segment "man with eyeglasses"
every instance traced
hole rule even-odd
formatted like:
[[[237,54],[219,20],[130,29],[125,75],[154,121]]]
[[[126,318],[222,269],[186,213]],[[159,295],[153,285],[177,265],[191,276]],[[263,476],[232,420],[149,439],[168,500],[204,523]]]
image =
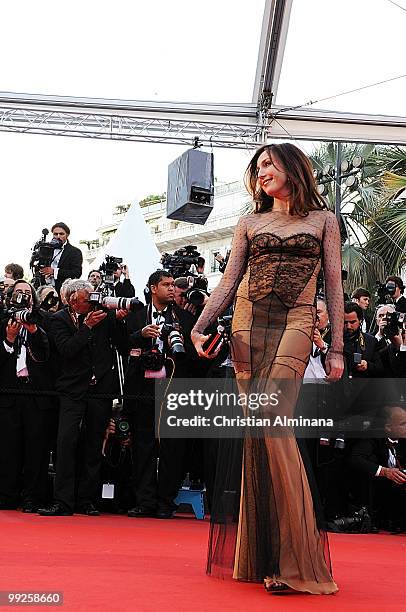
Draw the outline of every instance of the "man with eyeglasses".
[[[5,317],[0,326],[0,388],[16,390],[16,393],[0,393],[0,509],[16,508],[21,503],[23,512],[35,512],[46,496],[48,460],[48,429],[50,404],[46,398],[32,393],[48,388],[47,373],[45,363],[48,359],[49,347],[46,333],[34,322],[21,322],[21,313],[30,313],[38,304],[34,288],[27,282],[19,280],[14,283],[11,296],[6,299],[10,317]]]

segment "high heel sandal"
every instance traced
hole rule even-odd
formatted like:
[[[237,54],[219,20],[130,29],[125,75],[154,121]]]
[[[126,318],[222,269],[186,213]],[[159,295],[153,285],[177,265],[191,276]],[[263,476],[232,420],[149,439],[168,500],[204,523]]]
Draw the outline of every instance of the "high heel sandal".
[[[264,578],[264,587],[266,591],[275,594],[286,594],[299,593],[287,585],[283,583],[274,580],[270,581]]]

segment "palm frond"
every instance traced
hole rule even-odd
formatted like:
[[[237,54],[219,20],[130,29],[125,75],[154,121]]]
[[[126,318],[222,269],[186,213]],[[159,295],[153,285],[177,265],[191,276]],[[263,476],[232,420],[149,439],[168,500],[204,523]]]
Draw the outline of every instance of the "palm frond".
[[[402,176],[389,171],[384,173],[382,179],[384,186],[388,189],[392,191],[398,190],[406,187],[406,176]]]
[[[357,245],[347,244],[343,248],[342,257],[343,267],[348,273],[348,277],[346,283],[346,290],[350,295],[356,288],[363,287],[373,293],[377,282],[382,282],[386,275],[385,263],[379,255]]]
[[[382,257],[389,272],[393,274],[400,273],[401,269],[406,263],[405,251],[406,247],[406,200],[402,199],[395,204],[383,208],[374,218],[366,245],[367,248],[377,253]]]

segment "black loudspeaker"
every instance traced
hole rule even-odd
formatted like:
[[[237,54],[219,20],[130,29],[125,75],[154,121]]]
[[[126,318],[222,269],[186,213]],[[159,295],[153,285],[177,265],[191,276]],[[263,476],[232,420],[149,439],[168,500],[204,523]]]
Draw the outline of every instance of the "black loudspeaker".
[[[167,209],[167,218],[203,225],[213,209],[214,193],[213,154],[195,148],[187,151],[170,164],[168,170]]]

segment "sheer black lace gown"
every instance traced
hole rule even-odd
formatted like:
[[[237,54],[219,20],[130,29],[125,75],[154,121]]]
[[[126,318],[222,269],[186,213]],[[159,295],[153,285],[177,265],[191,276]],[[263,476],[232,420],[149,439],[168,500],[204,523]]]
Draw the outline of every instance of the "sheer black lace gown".
[[[342,351],[343,297],[341,282],[341,254],[339,228],[333,213],[321,210],[310,212],[307,217],[292,216],[278,211],[249,215],[240,219],[235,232],[229,263],[220,284],[213,292],[194,329],[201,332],[235,299],[232,327],[231,351],[237,382],[242,391],[252,390],[270,393],[275,389],[275,381],[285,383],[277,415],[293,417],[299,389],[311,349],[316,316],[315,299],[317,275],[323,266],[330,319],[332,326],[332,350]],[[295,589],[316,594],[333,593],[338,589],[332,578],[326,534],[317,525],[309,482],[293,432],[286,436],[286,427],[280,436],[266,432],[259,436],[247,435],[243,442],[242,480],[238,519],[233,514],[231,501],[220,500],[223,508],[213,514],[209,546],[208,572],[225,576],[231,567],[234,579],[259,582],[268,577],[276,579]],[[236,490],[235,483],[224,481],[221,486],[230,496]],[[230,452],[229,460],[238,464],[238,459]]]

